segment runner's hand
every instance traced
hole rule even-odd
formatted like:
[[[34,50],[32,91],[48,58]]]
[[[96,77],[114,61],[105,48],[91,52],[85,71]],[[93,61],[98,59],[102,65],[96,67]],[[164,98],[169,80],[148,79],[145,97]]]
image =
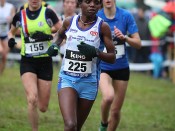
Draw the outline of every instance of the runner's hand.
[[[57,45],[55,44],[53,44],[48,48],[47,53],[49,56],[54,56],[58,55],[59,49]]]
[[[16,43],[14,38],[10,38],[8,42],[8,47],[10,48],[14,48],[14,46],[18,43]]]
[[[49,35],[39,31],[37,31],[30,37],[36,40],[37,41],[48,41],[53,39],[53,36],[51,35]]]
[[[115,36],[118,36],[116,37],[123,41],[127,40],[126,39],[125,35],[115,26],[114,27],[114,32]]]
[[[86,56],[89,57],[93,58],[98,56],[98,54],[99,50],[93,46],[87,44],[83,42],[81,42],[78,46],[77,44],[78,49],[80,52],[81,53]]]

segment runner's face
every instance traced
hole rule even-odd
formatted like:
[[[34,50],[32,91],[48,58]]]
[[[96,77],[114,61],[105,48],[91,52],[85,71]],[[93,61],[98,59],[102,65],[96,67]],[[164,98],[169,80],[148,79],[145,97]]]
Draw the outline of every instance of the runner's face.
[[[75,13],[76,8],[76,4],[77,4],[76,0],[64,0],[63,7],[64,5],[64,13],[69,14]]]
[[[88,16],[88,17],[93,16],[95,16],[99,9],[100,9],[101,5],[101,1],[99,0],[83,0],[81,4],[80,5],[82,12],[82,14]]]
[[[111,8],[115,5],[115,1],[113,0],[103,0],[103,7],[107,8]]]
[[[28,0],[29,5],[30,7],[35,9],[40,8],[42,0]]]

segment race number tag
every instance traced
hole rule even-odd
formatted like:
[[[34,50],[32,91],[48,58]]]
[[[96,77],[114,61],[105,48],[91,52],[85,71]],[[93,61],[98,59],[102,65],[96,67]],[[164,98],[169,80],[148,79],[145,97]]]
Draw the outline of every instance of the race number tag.
[[[38,55],[43,54],[47,51],[48,47],[48,43],[46,42],[39,42],[35,43],[25,43],[25,53],[31,55]]]
[[[92,58],[86,58],[85,55],[80,54],[80,52],[79,51],[75,51],[69,50],[67,48],[64,61],[64,69],[63,69],[65,73],[66,74],[71,76],[82,77],[86,77],[90,75],[91,75],[92,71],[91,67],[92,65]]]
[[[91,66],[92,62],[90,61],[79,61],[67,59],[65,59],[64,71],[75,73],[89,73],[87,74],[92,73],[91,70]]]
[[[121,56],[125,54],[125,50],[124,45],[115,45],[116,55],[117,56]]]
[[[116,59],[120,58],[125,54],[125,50],[124,45],[115,45],[115,47]],[[105,53],[107,53],[107,51],[105,47],[103,51]]]

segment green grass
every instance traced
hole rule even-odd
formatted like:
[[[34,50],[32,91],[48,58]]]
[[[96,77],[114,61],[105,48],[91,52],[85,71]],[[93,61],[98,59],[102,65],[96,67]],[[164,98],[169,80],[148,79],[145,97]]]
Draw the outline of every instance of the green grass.
[[[170,81],[161,79],[159,80],[152,79],[152,77],[139,73],[134,73],[132,72],[126,97],[125,102],[123,106],[121,123],[120,123],[118,131],[175,131],[175,86]],[[16,63],[15,66],[6,69],[4,73],[0,78],[0,131],[31,131],[28,121],[27,114],[27,107],[24,89],[21,82],[19,72],[19,67]],[[58,69],[54,68],[54,77],[51,97],[48,112],[44,113],[45,114],[40,113],[40,131],[63,131],[63,124],[62,117],[60,113],[58,104],[56,88],[57,82],[57,77]],[[99,93],[98,97],[84,126],[82,131],[97,131],[100,121],[100,104],[101,94]]]

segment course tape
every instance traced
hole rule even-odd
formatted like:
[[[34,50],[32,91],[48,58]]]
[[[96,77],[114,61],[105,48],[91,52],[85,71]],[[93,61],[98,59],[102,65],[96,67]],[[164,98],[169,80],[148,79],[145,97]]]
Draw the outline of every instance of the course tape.
[[[130,63],[130,70],[133,71],[142,71],[153,70],[154,66],[152,63]],[[143,47],[150,46],[158,44],[156,45],[162,45],[166,42],[164,41],[173,42],[174,42],[174,38],[172,37],[166,37],[166,39],[164,40],[158,41],[160,42],[155,42],[147,40],[142,40],[142,47],[145,46]],[[21,55],[17,53],[9,53],[7,58],[9,59],[7,60],[19,60],[21,59]],[[169,66],[171,67],[175,67],[175,61],[165,60],[167,61],[164,61],[162,66],[165,67]],[[59,55],[55,57],[52,57],[54,62],[59,62],[61,59],[60,55]],[[127,45],[128,47],[128,44]]]
[[[130,70],[135,71],[143,71],[152,70],[154,67],[155,66],[151,63],[130,63]],[[7,58],[9,59],[7,60],[19,60],[21,59],[21,55],[17,53],[9,53]],[[175,68],[175,61],[174,61],[167,60],[163,62],[163,67],[167,67],[168,66],[172,67],[174,66]],[[59,62],[61,59],[60,55],[59,55],[55,57],[52,57],[53,61],[55,62]]]

